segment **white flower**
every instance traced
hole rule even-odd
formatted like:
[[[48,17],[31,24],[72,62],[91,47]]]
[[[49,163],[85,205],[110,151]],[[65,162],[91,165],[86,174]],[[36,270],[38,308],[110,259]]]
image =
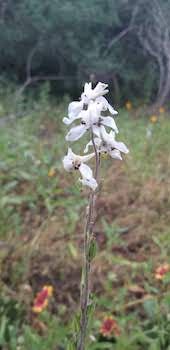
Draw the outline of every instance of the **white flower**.
[[[68,111],[68,118],[63,118],[63,121],[64,123],[69,125],[70,124],[75,120],[79,118],[79,114],[83,109],[84,105],[84,101],[82,100],[80,101],[74,101],[69,104]]]
[[[103,96],[104,95],[110,90],[106,89],[109,85],[99,82],[93,90],[92,87],[92,83],[85,83],[84,90],[84,91],[81,96],[81,101],[74,101],[69,104],[68,111],[68,117],[63,118],[63,122],[68,125],[70,124],[75,120],[81,118],[81,112],[83,111],[84,105],[88,106],[90,102],[95,100],[96,102],[101,104],[101,111],[104,111],[109,110],[110,113],[114,115],[118,113],[114,109]]]
[[[98,137],[94,138],[94,142],[98,151],[101,153],[108,153],[112,158],[121,160],[122,159],[121,154],[121,152],[127,154],[129,151],[125,144],[121,142],[116,141],[115,138],[115,133],[112,131],[108,134],[103,126],[102,128],[101,126],[101,132],[100,137]],[[84,152],[85,153],[87,153],[90,146],[93,146],[93,142],[91,140],[86,146]]]
[[[72,151],[69,147],[67,155],[64,157],[63,162],[64,169],[69,172],[73,170],[79,170],[82,176],[82,180],[81,178],[80,180],[84,186],[85,184],[94,190],[98,187],[96,186],[98,186],[96,181],[94,177],[93,179],[93,175],[92,171],[88,165],[84,164],[85,163],[89,161],[93,156],[94,158],[95,153],[92,153],[86,156],[81,156],[77,155],[73,152]]]
[[[90,154],[86,156],[81,156],[77,155],[73,152],[71,148],[68,148],[68,152],[66,156],[64,157],[63,162],[63,163],[65,170],[69,172],[70,171],[74,169],[78,171],[82,163],[87,162],[92,158],[93,158],[95,154],[93,153]]]
[[[102,96],[108,93],[109,92],[108,88],[107,90],[108,84],[106,84],[99,82],[93,90],[91,81],[90,83],[85,83],[84,90],[84,91],[81,96],[82,100],[83,98],[88,102],[90,100],[94,100],[98,97]]]
[[[98,185],[96,180],[93,176],[93,173],[90,167],[85,164],[81,164],[80,169],[79,169],[82,176],[82,177],[83,178],[78,180],[84,185],[88,186],[93,190],[95,191]]]
[[[101,96],[102,97],[98,97],[96,100],[97,103],[101,103],[102,104],[102,108],[101,111],[105,111],[109,110],[109,112],[113,115],[117,115],[118,113],[109,103],[105,97]]]
[[[115,134],[119,132],[113,116],[118,113],[108,102],[104,96],[108,91],[108,85],[103,83],[99,82],[93,90],[92,83],[86,83],[84,87],[84,91],[81,96],[81,100],[70,103],[68,109],[68,117],[62,120],[65,124],[69,125],[78,120],[78,124],[72,127],[66,136],[66,141],[75,141],[79,139],[89,130],[91,133],[93,140],[88,143],[84,151],[86,154],[90,146],[97,146],[95,152],[89,154],[85,156],[79,156],[72,152],[71,148],[68,149],[68,153],[63,160],[64,169],[69,172],[71,171],[78,170],[81,175],[80,182],[95,191],[98,185],[96,180],[90,167],[85,163],[95,156],[96,150],[99,153],[108,153],[112,158],[121,160],[122,158],[121,153],[128,153],[129,151],[125,144],[115,140]],[[109,134],[108,128],[112,129]],[[111,115],[107,115],[107,110]]]
[[[152,137],[153,130],[152,127],[149,126],[146,130],[146,136],[148,139]]]
[[[123,153],[127,154],[128,152],[129,154],[129,151],[127,147],[123,142],[119,142],[115,140],[115,132],[112,131],[108,134],[103,126],[101,129],[101,137],[103,141],[104,142],[108,145],[108,149],[110,147],[111,150],[116,149]]]
[[[103,107],[102,103],[91,102],[88,109],[83,111],[79,114],[79,118],[81,118],[81,124],[72,128],[71,129],[66,136],[66,140],[69,141],[75,141],[79,139],[84,135],[87,130],[91,128],[92,132],[99,137],[100,137],[100,129],[104,124],[104,126],[112,128],[116,133],[118,133],[118,129],[114,120],[113,117],[107,116],[102,116],[101,113]]]

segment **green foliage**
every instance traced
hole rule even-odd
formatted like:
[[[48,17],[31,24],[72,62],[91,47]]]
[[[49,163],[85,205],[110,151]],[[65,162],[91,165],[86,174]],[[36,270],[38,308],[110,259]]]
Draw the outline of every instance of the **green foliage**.
[[[18,296],[20,285],[29,279],[30,259],[37,257],[36,245],[37,233],[41,236],[44,226],[49,225],[49,221],[57,216],[59,223],[55,230],[58,241],[65,239],[64,243],[65,251],[62,244],[57,253],[57,259],[60,253],[64,255],[63,276],[67,263],[64,256],[66,250],[73,265],[79,265],[79,250],[75,238],[76,228],[82,224],[82,215],[86,201],[81,194],[81,187],[74,187],[72,178],[68,174],[63,175],[61,161],[66,148],[63,137],[62,116],[66,114],[66,100],[62,103],[48,100],[49,87],[46,85],[39,95],[36,100],[29,99],[22,109],[25,113],[24,117],[7,121],[0,130],[0,149],[1,153],[0,168],[0,222],[1,252],[0,257],[2,278]],[[99,292],[95,298],[90,295],[90,303],[88,311],[90,317],[87,350],[101,349],[128,350],[169,350],[170,313],[169,272],[161,283],[154,282],[153,273],[152,256],[145,260],[140,261],[132,259],[130,255],[116,254],[114,247],[127,248],[125,241],[131,226],[117,225],[114,215],[109,219],[101,220],[101,234],[96,236],[97,240],[103,234],[104,242],[98,244],[98,253],[94,261],[94,266],[102,266],[108,263],[101,284],[96,283],[99,288]],[[20,302],[12,299],[8,290],[4,292],[2,287],[0,303],[0,345],[3,350],[57,350],[74,350],[79,328],[79,315],[72,321],[66,305],[54,303],[52,309],[37,316],[31,314],[30,304],[23,307]],[[167,165],[167,156],[170,146],[170,126],[167,116],[152,126],[152,136],[147,139],[146,132],[151,123],[142,114],[140,118],[130,118],[128,113],[122,110],[118,124],[122,131],[124,139],[130,149],[130,154],[127,161],[122,164],[128,175],[129,187],[137,184],[140,189],[147,180],[156,180],[158,184],[169,182],[169,169]],[[151,234],[150,238],[159,250],[162,260],[168,260],[169,250],[169,224],[165,225],[165,232],[159,231],[159,221],[165,218],[165,210],[169,205],[169,197],[166,201],[159,204],[163,206],[163,214],[159,215]],[[110,314],[115,316],[122,333],[120,337],[103,338],[100,333],[100,328],[104,316]],[[139,298],[140,302],[134,310],[136,299],[130,288],[135,283],[139,283],[143,280],[144,297]],[[41,217],[43,221],[35,227],[33,240],[29,236],[33,224],[26,217],[30,213],[34,219]],[[91,260],[96,256],[96,243],[92,240],[89,252]],[[60,282],[56,281],[56,295],[60,297]],[[34,243],[25,247],[25,238]],[[133,201],[126,203],[135,211]],[[6,99],[0,102],[7,109]],[[50,177],[48,172],[52,169],[55,175]],[[108,163],[101,165],[107,167],[112,161],[108,159]],[[123,283],[118,272],[123,273]],[[106,202],[110,195],[107,191]],[[58,268],[58,259],[54,268]],[[77,305],[77,298],[78,292],[75,297]],[[131,307],[127,304],[132,302]]]
[[[47,330],[46,334],[43,337],[38,334],[32,327],[28,326],[24,326],[23,337],[24,339],[22,350],[37,349],[45,350],[48,348],[52,350],[55,350],[57,346],[58,347],[62,349],[66,348],[67,343],[66,336],[68,333],[67,327],[60,325],[60,322],[56,318],[45,312],[41,315],[41,321]]]
[[[5,5],[5,12],[2,5],[2,17],[0,23],[0,52],[4,53],[0,56],[1,73],[15,81],[21,82],[25,80],[28,71],[34,76],[52,76],[56,78],[55,88],[60,95],[63,91],[72,94],[83,81],[89,79],[90,74],[95,74],[97,80],[111,81],[115,99],[121,85],[121,95],[125,98],[133,98],[134,94],[137,98],[150,100],[154,93],[158,78],[158,70],[154,60],[143,51],[137,35],[141,22],[151,20],[149,11],[145,12],[141,6],[136,12],[137,1],[125,1],[101,0],[85,0],[81,2],[77,0],[73,2],[56,0],[47,1],[35,0],[18,0],[17,2],[10,0]],[[132,21],[132,28],[118,40],[119,34],[127,30]],[[145,88],[142,87],[145,80]],[[31,70],[29,64],[31,60]]]
[[[1,293],[0,304],[0,345],[2,346],[9,345],[9,349],[12,350],[16,349],[17,343],[17,337],[21,328],[22,323],[24,319],[25,313],[24,308],[18,302],[18,301],[9,297],[5,296]]]

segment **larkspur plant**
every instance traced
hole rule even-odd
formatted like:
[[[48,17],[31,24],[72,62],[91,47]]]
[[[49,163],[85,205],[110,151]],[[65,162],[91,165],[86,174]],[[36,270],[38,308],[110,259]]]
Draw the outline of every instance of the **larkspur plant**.
[[[115,140],[115,136],[118,132],[118,129],[112,115],[117,115],[117,111],[109,104],[104,95],[108,93],[108,85],[103,83],[99,82],[93,90],[91,83],[85,83],[84,92],[82,93],[80,101],[75,101],[70,103],[68,109],[68,117],[63,119],[63,122],[68,125],[78,121],[78,125],[72,127],[66,136],[66,140],[70,142],[79,140],[82,136],[88,132],[90,133],[91,139],[84,149],[84,153],[88,153],[89,147],[93,147],[93,152],[87,155],[82,156],[74,154],[71,148],[68,148],[68,152],[63,161],[64,169],[69,172],[74,171],[79,171],[81,178],[78,179],[82,184],[90,188],[89,201],[86,211],[86,217],[84,233],[84,250],[83,271],[82,275],[80,303],[81,307],[80,330],[77,342],[77,350],[84,350],[85,346],[85,340],[87,331],[88,319],[88,307],[91,303],[90,297],[89,284],[91,265],[91,261],[95,254],[95,241],[93,233],[94,217],[94,213],[96,198],[99,186],[99,179],[100,157],[103,153],[107,154],[114,159],[122,160],[121,152],[122,153],[128,154],[128,149],[124,143]],[[95,157],[95,169],[94,174],[90,167],[85,163]],[[112,116],[106,114],[108,111]],[[110,128],[110,133],[106,130]]]

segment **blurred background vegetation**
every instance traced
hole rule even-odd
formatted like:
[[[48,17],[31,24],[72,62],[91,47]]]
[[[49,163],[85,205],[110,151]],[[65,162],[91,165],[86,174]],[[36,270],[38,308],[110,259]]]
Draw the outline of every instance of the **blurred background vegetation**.
[[[166,0],[162,1],[156,0],[121,0],[117,1],[111,0],[87,0],[83,1],[53,0],[49,1],[31,0],[1,0],[0,9],[0,68],[1,80],[6,79],[22,85],[20,92],[30,85],[34,86],[43,80],[50,80],[52,90],[59,94],[68,93],[72,96],[76,95],[83,82],[88,80],[109,82],[116,100],[135,99],[155,102],[159,99],[161,105],[169,98],[170,88],[169,78],[170,74],[170,36],[169,32],[170,12],[170,2]]]
[[[0,0],[0,7],[0,350],[74,350],[79,322],[79,286],[81,275],[82,229],[87,193],[74,176],[65,173],[62,167],[62,159],[68,149],[64,136],[67,131],[61,120],[67,113],[68,103],[73,99],[78,100],[85,81],[93,81],[94,87],[98,80],[109,84],[109,100],[119,112],[116,122],[121,134],[120,139],[127,144],[130,152],[122,162],[108,160],[102,161],[101,177],[102,189],[97,201],[98,216],[94,231],[97,241],[97,254],[93,262],[92,279],[93,298],[96,309],[89,307],[90,321],[87,342],[87,350],[170,350],[170,294],[169,290],[170,276],[170,136],[169,109],[170,87],[170,0],[61,0]],[[40,296],[46,285],[53,288],[52,296],[48,296],[48,305],[37,314],[33,308],[37,301],[37,292]],[[115,326],[108,329],[108,336],[103,335],[106,321]],[[75,151],[79,152],[79,146],[75,143]]]

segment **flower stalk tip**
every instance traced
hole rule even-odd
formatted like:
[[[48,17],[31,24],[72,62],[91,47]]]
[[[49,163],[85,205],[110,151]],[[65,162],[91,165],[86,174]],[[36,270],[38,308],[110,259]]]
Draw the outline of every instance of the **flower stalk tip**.
[[[89,131],[93,136],[94,142],[91,140],[85,147],[84,153],[88,153],[88,148],[92,146],[99,155],[108,154],[112,159],[122,160],[122,153],[126,154],[129,152],[128,149],[124,143],[116,141],[115,136],[119,131],[113,116],[117,114],[117,112],[109,103],[104,96],[104,95],[108,93],[108,85],[103,83],[99,82],[93,90],[92,83],[85,83],[84,92],[82,93],[80,101],[74,101],[69,104],[68,109],[68,117],[63,118],[63,122],[67,125],[74,123],[76,123],[68,132],[66,136],[66,141],[71,142],[77,141]],[[69,172],[79,170],[81,177],[79,180],[82,184],[89,187],[94,191],[95,191],[98,185],[97,180],[89,166],[84,163],[88,162],[95,154],[94,153],[84,156],[76,155],[70,147],[66,156],[64,157],[63,162],[64,169]]]

